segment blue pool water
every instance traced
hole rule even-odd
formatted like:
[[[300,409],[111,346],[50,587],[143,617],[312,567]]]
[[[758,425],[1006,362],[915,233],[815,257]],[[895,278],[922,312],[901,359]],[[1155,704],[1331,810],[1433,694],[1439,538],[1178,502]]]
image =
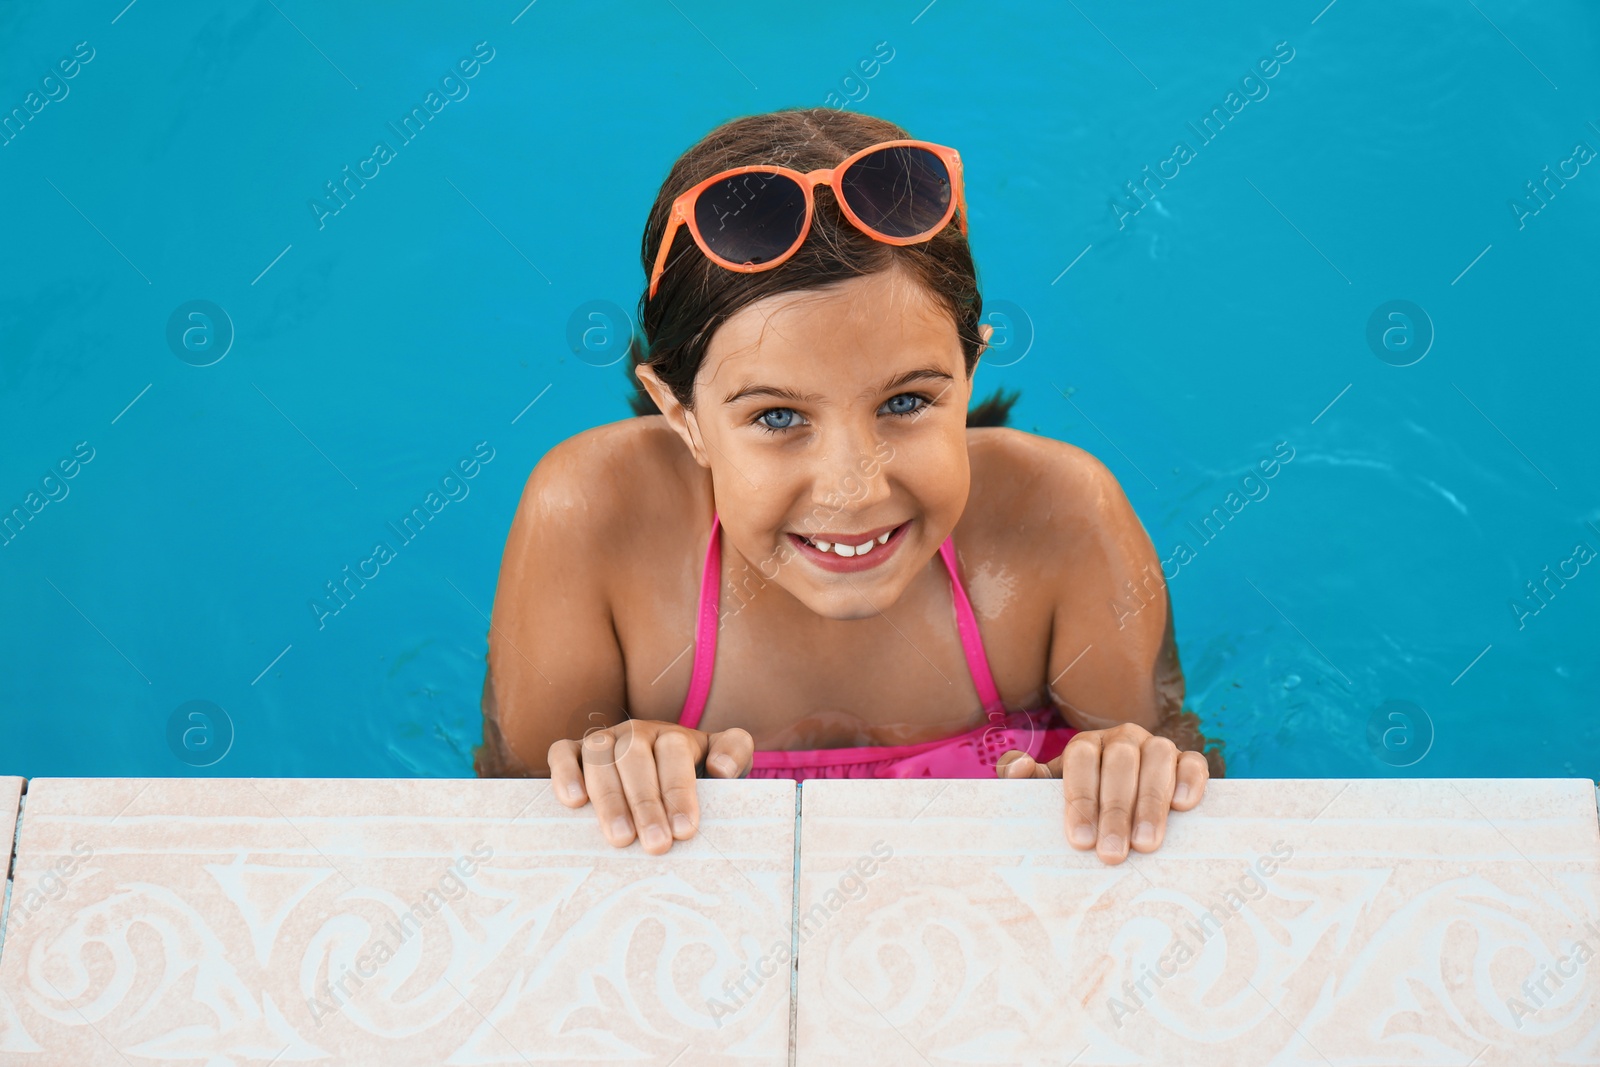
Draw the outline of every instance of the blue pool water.
[[[729,2],[394,4],[362,12],[292,0],[207,7],[114,2],[0,6],[0,113],[23,107],[0,149],[6,220],[0,269],[0,508],[46,501],[1,548],[0,774],[470,775],[487,628],[503,541],[526,473],[549,446],[589,426],[629,416],[623,365],[568,348],[568,322],[591,301],[634,307],[644,282],[637,256],[645,211],[675,156],[720,120],[783,106],[841,103],[887,117],[964,153],[974,250],[1004,343],[978,370],[978,389],[1021,388],[1014,424],[1088,447],[1119,476],[1168,566],[1191,705],[1226,743],[1231,775],[1600,775],[1594,708],[1600,570],[1574,549],[1600,550],[1600,482],[1594,457],[1596,245],[1600,224],[1600,151],[1600,9],[1581,0],[1482,0],[1076,4],[941,1],[784,9]],[[397,551],[336,615],[310,605],[380,540]],[[389,529],[433,492],[439,509],[407,544]],[[408,142],[392,128],[433,91],[436,111]],[[323,189],[349,166],[371,176],[341,204]],[[1293,454],[1268,481],[1245,479],[1276,447]],[[1123,184],[1165,174],[1136,200]]]

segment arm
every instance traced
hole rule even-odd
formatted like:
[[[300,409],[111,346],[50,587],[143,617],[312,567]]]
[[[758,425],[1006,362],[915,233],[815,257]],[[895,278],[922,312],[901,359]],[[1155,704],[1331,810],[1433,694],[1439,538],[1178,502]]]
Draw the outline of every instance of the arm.
[[[1057,591],[1050,654],[1050,696],[1069,723],[1082,730],[1097,730],[1131,722],[1152,731],[1183,704],[1184,682],[1173,637],[1171,605],[1159,558],[1116,478],[1098,459],[1070,445],[1063,455],[1052,477],[1056,507],[1049,523],[1057,549],[1048,577]]]
[[[525,486],[505,546],[493,610],[483,697],[484,747],[478,762],[480,775],[549,777],[548,752],[557,740],[583,737],[590,728],[607,728],[626,720],[623,660],[611,619],[609,592],[604,579],[613,546],[607,543],[604,477],[587,458],[582,433],[552,448],[536,465]]]
[[[1041,564],[1041,576],[1058,591],[1052,627],[1047,680],[1050,697],[1065,719],[1080,730],[1061,755],[1043,767],[1024,756],[1002,766],[1002,776],[1047,776],[1065,778],[1067,833],[1074,848],[1095,848],[1107,863],[1121,862],[1129,849],[1151,852],[1163,841],[1168,810],[1188,810],[1200,801],[1210,769],[1205,754],[1182,750],[1171,738],[1203,741],[1181,713],[1184,683],[1175,643],[1170,602],[1156,551],[1114,476],[1094,456],[1059,441],[1042,446],[1051,454],[1040,482],[1047,503],[1039,520],[1050,533],[1051,559]]]
[[[705,764],[709,776],[735,778],[748,771],[753,744],[747,731],[737,728],[709,734],[667,722],[633,718],[628,714],[624,661],[610,611],[617,582],[627,580],[615,563],[632,555],[629,536],[636,536],[640,488],[623,480],[614,443],[596,439],[603,427],[577,435],[548,452],[528,480],[507,540],[493,615],[483,700],[484,745],[477,762],[480,774],[549,777],[556,799],[572,809],[590,803],[609,843],[622,848],[638,837],[645,851],[659,855],[696,832],[700,815],[695,786],[698,766]]]

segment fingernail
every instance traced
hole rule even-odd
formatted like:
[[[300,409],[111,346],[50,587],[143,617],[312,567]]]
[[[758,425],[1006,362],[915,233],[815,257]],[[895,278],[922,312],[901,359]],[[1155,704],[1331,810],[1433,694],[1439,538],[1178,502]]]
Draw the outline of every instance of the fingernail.
[[[1149,822],[1140,822],[1136,827],[1133,838],[1135,844],[1142,846],[1148,846],[1153,842],[1154,838],[1153,825]]]
[[[689,819],[682,813],[672,815],[672,824],[675,835],[686,836],[691,830],[691,824]]]
[[[646,847],[660,847],[668,841],[668,835],[660,826],[652,824],[646,827],[643,833],[643,840]]]
[[[567,783],[566,792],[570,800],[580,800],[583,796],[583,789],[581,785],[578,781],[574,780]]]
[[[1075,844],[1086,847],[1093,844],[1095,837],[1093,829],[1085,824],[1078,824],[1071,832],[1072,839]]]
[[[1176,787],[1173,799],[1175,803],[1183,803],[1187,801],[1190,795],[1190,788],[1187,783],[1179,783]]]
[[[624,817],[619,816],[613,820],[611,825],[613,839],[619,842],[627,840],[631,833],[631,828],[628,820]]]
[[[1101,851],[1113,855],[1120,855],[1125,853],[1126,847],[1124,840],[1118,835],[1106,835],[1101,840]]]

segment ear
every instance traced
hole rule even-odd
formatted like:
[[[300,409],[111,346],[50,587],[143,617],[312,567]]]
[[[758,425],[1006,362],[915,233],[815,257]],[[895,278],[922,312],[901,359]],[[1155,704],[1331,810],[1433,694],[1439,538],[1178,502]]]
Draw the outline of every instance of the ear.
[[[968,376],[969,384],[974,380],[978,364],[982,357],[989,347],[988,343],[994,332],[994,327],[990,324],[984,323],[979,326],[978,331],[981,340],[976,354],[971,372]]]
[[[700,432],[693,412],[685,408],[677,399],[670,388],[662,382],[651,367],[642,363],[635,366],[635,374],[670,426],[681,438],[701,467],[710,468],[707,452],[700,438]]]

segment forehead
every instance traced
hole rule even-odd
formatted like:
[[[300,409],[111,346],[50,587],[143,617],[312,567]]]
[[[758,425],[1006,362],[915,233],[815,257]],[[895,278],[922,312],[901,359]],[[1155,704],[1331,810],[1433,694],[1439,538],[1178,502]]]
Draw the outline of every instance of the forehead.
[[[715,331],[696,382],[707,389],[713,402],[751,383],[806,384],[806,388],[826,392],[829,384],[856,386],[860,379],[878,380],[915,365],[941,365],[954,377],[964,365],[959,335],[951,316],[916,280],[893,270],[853,278],[818,289],[776,294],[742,308]]]

